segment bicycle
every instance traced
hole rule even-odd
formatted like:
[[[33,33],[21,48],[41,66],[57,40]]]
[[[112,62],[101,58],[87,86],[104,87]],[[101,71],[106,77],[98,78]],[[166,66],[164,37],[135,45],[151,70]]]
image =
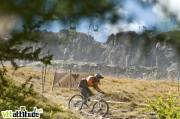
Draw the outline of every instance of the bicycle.
[[[98,100],[92,100],[96,102],[94,103],[90,112],[93,114],[99,115],[104,117],[108,114],[109,110],[109,106],[107,102],[103,99],[104,95],[99,93],[99,94],[96,95],[96,99]],[[89,109],[90,107],[91,106],[87,104],[88,100],[89,99],[87,99],[81,95],[80,94],[76,94],[72,96],[69,100],[68,105],[69,109],[75,110],[79,110],[79,111],[83,109],[86,110],[84,109]],[[84,107],[85,105],[86,107],[86,108]]]

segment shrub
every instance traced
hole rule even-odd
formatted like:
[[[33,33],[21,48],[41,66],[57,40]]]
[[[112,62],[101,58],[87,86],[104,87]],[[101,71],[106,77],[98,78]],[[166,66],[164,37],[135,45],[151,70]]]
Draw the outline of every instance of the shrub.
[[[154,100],[152,100],[148,101],[148,110],[154,112],[159,119],[180,119],[180,107],[178,103],[179,98],[177,98],[177,96],[172,95],[169,95],[165,96],[160,96],[158,97]]]
[[[64,113],[68,116],[70,112],[65,111],[62,107],[63,106],[59,105],[52,104],[44,97],[38,94],[33,90],[33,86],[30,82],[30,79],[25,82],[25,83],[20,86],[18,86],[14,85],[12,80],[7,78],[0,78],[0,92],[1,90],[0,97],[0,111],[5,110],[11,109],[14,110],[18,108],[20,107],[18,106],[26,106],[28,110],[32,110],[31,108],[35,106],[39,108],[43,108],[44,113],[43,114],[41,118],[46,119],[52,119],[53,116],[57,113]],[[69,119],[73,117],[68,117]],[[70,116],[74,116],[73,114]],[[1,119],[1,114],[0,117]]]

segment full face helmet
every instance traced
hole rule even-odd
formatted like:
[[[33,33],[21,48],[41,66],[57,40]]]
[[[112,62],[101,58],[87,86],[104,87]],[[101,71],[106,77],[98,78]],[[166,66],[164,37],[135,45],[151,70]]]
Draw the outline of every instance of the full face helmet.
[[[95,73],[95,77],[98,79],[103,79],[104,78],[101,74],[97,73],[96,75]]]

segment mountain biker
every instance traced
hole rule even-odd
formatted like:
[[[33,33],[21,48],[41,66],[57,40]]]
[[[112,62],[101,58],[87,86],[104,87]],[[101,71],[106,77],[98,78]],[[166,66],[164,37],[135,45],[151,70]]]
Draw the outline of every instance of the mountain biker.
[[[93,94],[91,90],[90,91],[89,87],[93,87],[96,91],[101,93],[104,94],[105,94],[99,87],[98,85],[100,84],[100,80],[104,78],[101,74],[97,73],[99,74],[95,74],[94,76],[89,76],[85,78],[80,81],[79,86],[81,93],[85,99],[89,100],[87,101],[91,100],[89,99]]]

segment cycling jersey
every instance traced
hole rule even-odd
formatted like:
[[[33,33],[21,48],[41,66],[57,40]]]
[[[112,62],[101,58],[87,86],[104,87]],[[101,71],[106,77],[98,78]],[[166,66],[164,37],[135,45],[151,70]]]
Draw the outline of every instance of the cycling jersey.
[[[100,83],[99,79],[95,78],[97,77],[92,76],[88,76],[88,77],[81,80],[79,84],[79,87],[81,91],[81,94],[85,97],[89,97],[93,95],[93,94],[89,88],[89,87],[93,87],[96,91],[100,92],[104,92],[98,87],[99,82]]]
[[[85,79],[87,80],[88,87],[93,87],[94,86],[97,79],[95,78],[97,77],[89,76]]]

